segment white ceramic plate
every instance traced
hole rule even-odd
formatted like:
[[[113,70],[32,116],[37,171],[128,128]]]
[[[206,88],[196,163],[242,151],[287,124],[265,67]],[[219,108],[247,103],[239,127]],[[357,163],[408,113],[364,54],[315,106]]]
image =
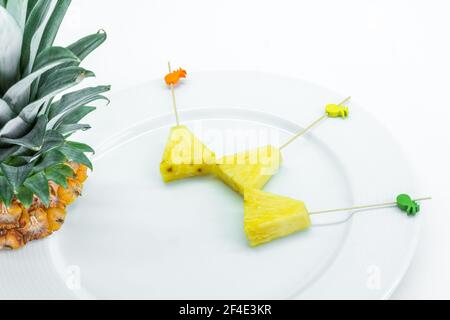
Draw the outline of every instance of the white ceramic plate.
[[[419,236],[420,217],[413,219],[393,208],[361,213],[351,216],[345,213],[313,218],[315,226],[310,230],[252,250],[247,244],[243,230],[243,210],[242,199],[213,177],[196,178],[165,185],[159,176],[159,163],[172,121],[170,94],[161,81],[154,81],[112,96],[112,105],[101,109],[89,119],[95,129],[81,138],[97,147],[94,172],[86,185],[83,197],[71,208],[64,229],[47,240],[33,243],[19,252],[0,252],[0,298],[121,298],[244,299],[248,298],[275,299],[293,298],[297,299],[334,298],[376,299],[389,297],[407,270]],[[414,184],[412,174],[399,146],[380,124],[353,101],[349,120],[328,120],[285,150],[283,167],[267,186],[267,191],[304,200],[310,211],[388,201],[403,192],[419,195],[420,191]],[[244,135],[255,144],[280,144],[321,115],[325,104],[342,100],[343,96],[318,86],[299,80],[252,72],[213,72],[194,74],[177,89],[182,121],[219,154],[231,152],[233,148],[242,149],[245,145],[231,144]],[[225,152],[221,144],[230,144]]]

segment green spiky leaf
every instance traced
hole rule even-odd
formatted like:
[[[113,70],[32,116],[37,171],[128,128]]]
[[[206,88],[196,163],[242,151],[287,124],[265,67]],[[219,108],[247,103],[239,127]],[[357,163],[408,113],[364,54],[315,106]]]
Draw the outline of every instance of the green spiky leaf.
[[[9,96],[6,96],[10,104],[13,104],[13,111],[20,112],[25,104],[29,99],[30,96],[35,97],[35,93],[30,95],[31,90],[37,91],[39,78],[48,71],[67,62],[74,62],[78,64],[79,60],[70,50],[60,47],[52,47],[43,51],[36,59],[32,74],[20,82],[21,86],[17,84],[8,91]],[[33,102],[34,108],[37,108],[40,104],[45,102],[52,98],[57,94],[63,91],[73,85],[61,84],[59,87],[52,91],[47,92],[46,96],[40,96],[41,99]],[[26,108],[30,110],[32,106],[28,105]]]
[[[91,127],[91,126],[87,124],[69,124],[67,125],[63,125],[59,126],[56,130],[60,133],[66,137],[67,137],[79,131],[86,131],[92,128]]]
[[[7,102],[1,99],[0,100],[0,128],[4,126],[8,121],[12,119],[15,115],[14,113],[7,103]]]
[[[66,162],[67,159],[66,159],[65,155],[56,149],[55,149],[46,153],[33,169],[34,172],[37,172],[45,170],[55,165],[60,164]]]
[[[14,155],[14,156],[9,159],[8,159],[7,163],[10,165],[17,166],[15,167],[27,165],[31,160],[32,162],[32,157],[19,155],[18,156]]]
[[[79,57],[80,60],[84,60],[88,55],[106,41],[107,35],[105,31],[101,30],[95,34],[89,35],[79,40],[73,44],[68,47],[75,55]]]
[[[71,178],[75,177],[75,173],[71,167],[65,164],[59,164],[52,167],[48,170],[45,171],[57,171],[61,174],[65,176],[67,178],[71,177]]]
[[[55,62],[62,62],[58,65],[69,62],[79,63],[80,59],[69,50],[69,49],[61,47],[49,47],[44,50],[38,55],[36,59],[33,68],[33,72],[40,69]]]
[[[47,208],[49,205],[50,200],[49,187],[48,180],[43,172],[40,172],[30,177],[24,182],[24,186],[34,193],[44,204]]]
[[[77,142],[70,141],[66,141],[66,145],[73,149],[80,151],[84,153],[92,153],[94,154],[95,152],[93,148],[86,144]]]
[[[39,47],[38,52],[39,53],[53,45],[55,39],[61,24],[68,9],[71,3],[71,0],[59,0],[49,20],[43,33],[42,39],[41,39]]]
[[[19,147],[19,150],[12,155],[17,156],[31,156],[36,153],[34,152],[36,151],[33,151],[23,147]]]
[[[63,58],[63,59],[51,62],[37,70],[32,73],[17,83],[9,89],[6,93],[3,98],[12,108],[17,115],[28,103],[31,87],[32,83],[44,73],[52,68],[65,62],[68,58]]]
[[[45,135],[46,134],[47,118],[44,114],[38,118],[38,119],[32,130],[26,135],[22,138],[18,139],[0,138],[0,142],[4,143],[8,143],[12,145],[18,145],[36,151],[40,150],[43,144]]]
[[[54,2],[50,0],[38,0],[29,15],[25,25],[24,35],[22,45],[21,66],[22,74],[28,75],[31,70],[37,53],[45,26],[47,22],[50,17],[50,11],[52,6]]]
[[[46,171],[46,178],[50,181],[52,181],[58,185],[64,187],[62,188],[66,188],[68,187],[67,178],[63,175],[57,171],[53,170],[54,171]]]
[[[48,131],[47,131],[45,136],[44,139],[43,147],[41,149],[37,154],[35,158],[36,159],[42,155],[53,150],[63,146],[65,139],[61,134],[54,130],[50,130]]]
[[[5,164],[1,164],[1,167],[3,174],[6,178],[13,188],[13,189],[16,193],[18,190],[22,185],[25,181],[32,170],[33,169],[33,165],[34,164],[30,163],[29,164],[22,166],[18,167],[12,166]]]
[[[31,124],[26,121],[19,116],[7,122],[0,131],[0,137],[3,138],[9,138],[14,139],[23,137],[30,129],[31,131]]]
[[[1,148],[0,149],[0,162],[2,162],[19,150],[21,148],[18,146],[9,146],[11,147]]]
[[[39,0],[28,0],[27,15],[27,19],[28,19],[31,13],[31,12],[36,5],[38,1]]]
[[[40,86],[37,93],[37,97],[40,98],[47,96],[54,96],[54,92],[61,92],[66,90],[82,82],[86,78],[95,76],[96,75],[92,72],[79,67],[67,67],[69,68],[59,69],[48,77],[47,81]]]
[[[8,207],[9,207],[12,201],[14,194],[14,192],[11,186],[8,181],[4,176],[0,176],[0,200]]]
[[[15,19],[21,29],[23,30],[25,26],[28,3],[28,0],[11,0],[13,1],[8,1],[6,7],[8,11]]]
[[[48,61],[65,59],[65,62],[47,71],[43,74],[32,84],[30,97],[35,100],[39,85],[40,82],[45,83],[47,82],[48,75],[52,73],[57,70],[66,66],[78,66],[81,61],[77,56],[72,53],[69,49],[60,47],[49,47],[38,51],[40,52],[37,57],[33,67],[33,70],[39,69],[43,65],[48,64]],[[55,10],[58,10],[58,6]],[[44,37],[46,35],[44,32]]]
[[[66,156],[69,161],[73,161],[73,162],[86,165],[89,169],[93,170],[93,166],[91,162],[84,153],[67,145],[62,146],[64,147],[59,148],[59,152],[60,151]]]
[[[97,87],[87,88],[83,89],[64,95],[61,100],[57,102],[52,104],[49,111],[49,119],[53,119],[49,122],[52,124],[56,124],[57,121],[61,119],[63,114],[67,112],[71,111],[80,106],[86,105],[88,103],[94,101],[98,99],[108,99],[99,95],[99,94],[109,91],[111,87],[109,86],[99,86]],[[54,118],[58,118],[55,121]]]
[[[67,178],[76,176],[72,169],[69,166],[65,165],[58,165],[45,170],[45,173],[48,180],[52,181],[61,186],[65,188],[67,188]]]
[[[34,197],[33,192],[24,186],[22,186],[18,189],[20,190],[17,190],[16,195],[20,202],[28,209],[32,204],[34,199],[32,198]]]
[[[0,97],[17,81],[19,75],[20,55],[22,43],[22,31],[15,20],[7,11],[4,7],[0,7],[0,42],[1,46],[0,55]]]
[[[59,125],[64,125],[75,124],[79,123],[82,119],[92,112],[96,110],[96,108],[94,107],[85,106],[81,106],[76,108],[75,108],[71,111],[66,113],[61,117],[59,122],[56,127],[57,129]]]
[[[7,164],[11,166],[16,167],[26,166],[31,160],[31,158],[25,155],[14,155],[8,159]]]

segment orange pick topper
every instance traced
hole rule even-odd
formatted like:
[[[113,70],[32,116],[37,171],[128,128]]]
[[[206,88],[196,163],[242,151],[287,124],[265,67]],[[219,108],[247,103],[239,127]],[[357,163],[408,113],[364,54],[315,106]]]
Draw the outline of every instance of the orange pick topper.
[[[182,78],[186,78],[187,76],[187,72],[183,69],[181,68],[176,71],[170,73],[165,77],[165,81],[168,86],[174,86],[178,84]]]

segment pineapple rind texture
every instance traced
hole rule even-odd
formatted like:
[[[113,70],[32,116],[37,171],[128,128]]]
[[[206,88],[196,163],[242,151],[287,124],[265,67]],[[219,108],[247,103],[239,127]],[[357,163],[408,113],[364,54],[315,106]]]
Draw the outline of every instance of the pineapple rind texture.
[[[309,228],[311,225],[310,217],[304,203],[300,201],[272,194],[258,190],[246,190],[244,197],[244,227],[250,246],[255,247]]]
[[[31,241],[42,239],[61,229],[66,217],[66,208],[81,194],[82,182],[86,180],[85,170],[85,166],[71,163],[70,165],[79,173],[72,178],[68,178],[73,182],[68,184],[67,189],[50,182],[49,188],[54,190],[52,198],[51,205],[47,208],[36,196],[32,204],[27,210],[17,199],[13,199],[13,203],[9,208],[0,201],[0,250],[15,250],[21,248]]]
[[[237,192],[243,195],[246,189],[262,189],[269,181],[278,170],[282,162],[282,154],[278,148],[271,146],[268,146],[224,157],[217,161],[216,172],[217,176],[225,183]]]
[[[166,183],[190,177],[206,175],[212,173],[215,165],[215,154],[206,146],[185,126],[178,126],[171,129],[168,141],[164,152],[162,161],[160,165],[160,171],[163,179]]]

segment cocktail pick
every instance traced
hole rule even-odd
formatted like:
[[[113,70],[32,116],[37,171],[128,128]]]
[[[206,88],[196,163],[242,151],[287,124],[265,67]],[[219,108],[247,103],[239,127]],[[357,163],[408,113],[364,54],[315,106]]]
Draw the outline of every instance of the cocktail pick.
[[[187,76],[187,72],[183,69],[181,68],[175,71],[172,71],[171,63],[169,61],[168,63],[168,67],[169,73],[170,74],[166,75],[165,80],[166,84],[170,87],[171,91],[173,106],[173,111],[176,119],[176,123],[178,127],[180,124],[179,114],[178,113],[176,97],[175,92],[175,86],[179,83],[182,78],[186,78]]]
[[[398,196],[396,202],[392,202],[335,209],[323,211],[309,212],[304,202],[297,200],[265,192],[261,190],[246,190],[244,196],[244,229],[251,246],[258,246],[289,235],[309,229],[312,225],[311,216],[339,212],[349,212],[357,210],[370,209],[375,209],[389,207],[397,207],[409,216],[414,216],[421,210],[418,202],[431,200],[431,197],[421,198],[413,200],[409,195],[403,194]]]
[[[294,136],[278,149],[282,150],[286,148],[295,141],[306,134],[312,129],[320,123],[325,120],[329,118],[347,118],[349,114],[349,110],[344,105],[351,100],[351,96],[336,105],[334,104],[330,104],[326,106],[325,114],[316,120],[311,124]]]
[[[217,164],[216,173],[219,178],[234,190],[243,195],[246,189],[262,189],[277,171],[281,165],[282,159],[282,155],[281,151],[286,148],[321,122],[328,118],[344,118],[348,117],[349,109],[343,105],[350,101],[351,96],[338,104],[328,104],[325,109],[325,114],[311,124],[293,137],[287,142],[279,148],[272,146],[261,147],[255,150],[251,150],[244,152],[224,157],[218,160]]]
[[[432,200],[432,197],[428,197],[418,198],[413,200],[409,195],[405,194],[400,194],[397,198],[396,202],[390,202],[377,204],[357,206],[348,208],[343,208],[312,212],[308,213],[311,215],[317,215],[331,213],[351,211],[370,209],[374,209],[392,207],[397,207],[401,210],[407,213],[408,216],[413,216],[417,215],[420,211],[420,207],[419,202],[425,201]]]
[[[169,73],[165,77],[165,83],[170,87],[171,91],[173,106],[173,110],[176,122],[176,126],[171,129],[169,137],[160,166],[160,172],[165,183],[190,177],[209,174],[213,171],[215,163],[215,154],[194,135],[186,126],[180,125],[180,121],[175,93],[175,87],[182,79],[187,77],[187,72],[183,69],[172,71],[171,62],[168,63]]]

